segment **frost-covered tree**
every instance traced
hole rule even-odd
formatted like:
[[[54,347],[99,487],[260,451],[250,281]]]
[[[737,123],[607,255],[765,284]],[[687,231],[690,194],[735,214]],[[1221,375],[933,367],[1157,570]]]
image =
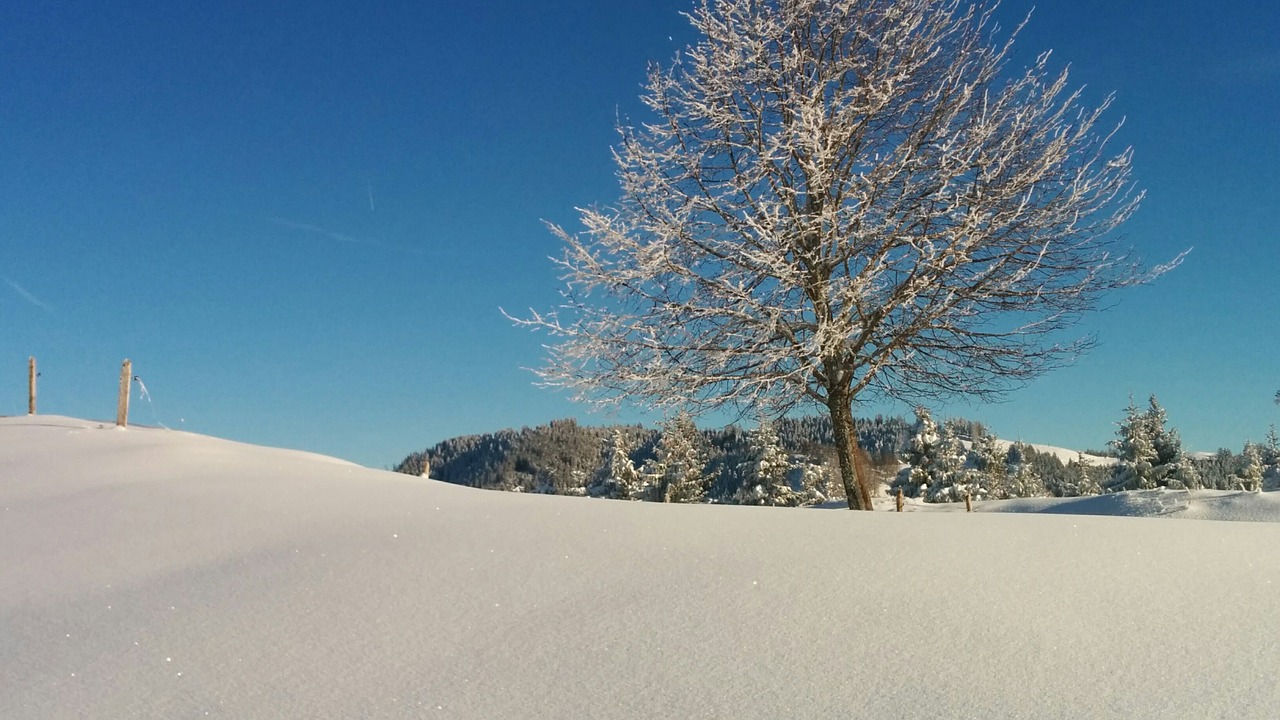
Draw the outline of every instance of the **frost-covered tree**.
[[[1037,469],[1038,460],[1042,458],[1032,447],[1022,442],[1014,442],[1005,453],[1005,482],[998,493],[993,493],[993,497],[999,498],[1020,497],[1039,497],[1050,494],[1042,476]]]
[[[645,491],[645,479],[631,458],[632,446],[631,442],[621,428],[615,427],[608,441],[608,455],[605,466],[601,469],[600,478],[589,490],[589,494],[617,499],[634,500],[642,499]]]
[[[975,468],[982,476],[982,483],[987,496],[996,499],[1008,497],[1007,490],[1007,470],[1006,461],[1007,451],[1002,449],[993,435],[983,435],[974,441],[972,448],[974,457]]]
[[[1157,453],[1150,420],[1147,414],[1138,408],[1130,396],[1130,403],[1126,410],[1125,419],[1119,423],[1116,440],[1112,440],[1112,447],[1117,451],[1120,461],[1116,464],[1114,474],[1108,488],[1109,491],[1117,491],[1156,488],[1156,478],[1153,469],[1157,461]]]
[[[988,492],[983,481],[984,477],[971,453],[955,433],[960,428],[957,423],[946,422],[940,428],[933,420],[929,411],[922,406],[916,409],[916,430],[903,457],[907,464],[891,485],[891,491],[902,490],[904,495],[923,498],[928,502],[951,502],[963,500],[967,493],[976,498],[986,497]]]
[[[1180,435],[1176,429],[1166,428],[1167,420],[1167,413],[1159,403],[1157,398],[1154,394],[1149,397],[1149,404],[1146,417],[1156,456],[1154,462],[1157,477],[1161,478],[1171,473],[1181,459],[1183,454]]]
[[[1260,449],[1260,458],[1263,465],[1264,474],[1263,485],[1264,489],[1280,489],[1280,436],[1279,438],[1274,424],[1269,427],[1268,433]]]
[[[1034,468],[1028,464],[1021,464],[1011,474],[1007,482],[1009,498],[1020,498],[1043,497],[1050,494],[1043,477],[1036,473]]]
[[[701,502],[706,496],[708,478],[705,474],[706,452],[704,441],[691,416],[685,412],[680,412],[664,424],[656,451],[656,458],[647,464],[644,471],[653,487],[654,499],[661,502],[684,503]]]
[[[958,476],[965,468],[969,460],[969,453],[959,436],[954,434],[954,428],[944,424],[938,445],[938,458],[939,470],[943,476],[952,477]]]
[[[1242,455],[1243,461],[1238,478],[1242,490],[1261,491],[1264,472],[1264,468],[1261,458],[1261,453],[1257,444],[1246,442]]]
[[[926,493],[926,500],[930,502],[953,502],[962,501],[967,494],[979,499],[985,494],[980,483],[980,474],[969,464],[969,453],[958,436],[954,434],[955,426],[944,422],[937,442],[933,465],[929,469],[930,483]]]
[[[996,396],[1076,357],[1092,339],[1062,342],[1063,333],[1113,289],[1145,283],[1171,266],[1148,269],[1116,246],[1116,228],[1134,212],[1141,198],[1131,179],[1131,151],[1111,144],[1114,128],[1101,123],[1110,99],[1090,108],[1044,52],[1023,69],[1011,67],[1013,41],[993,21],[994,3],[953,0],[703,0],[687,15],[701,38],[667,66],[652,66],[642,99],[652,117],[638,124],[620,123],[616,160],[622,195],[614,205],[581,210],[582,234],[551,226],[566,248],[559,261],[566,284],[559,310],[516,320],[558,336],[541,380],[599,404],[633,401],[701,410],[727,405],[783,409],[808,401],[830,414],[849,507],[870,509],[870,485],[856,471],[853,404],[873,396],[912,400],[959,395]]]
[[[933,480],[934,472],[938,462],[939,428],[932,418],[930,411],[921,405],[915,409],[916,427],[902,459],[908,464],[899,474],[892,487],[894,491],[900,490],[909,497],[923,497]]]
[[[1239,463],[1235,454],[1227,448],[1220,448],[1213,456],[1196,464],[1201,478],[1202,487],[1208,489],[1227,490],[1236,488],[1235,473]]]
[[[825,464],[810,462],[801,462],[799,466],[799,475],[803,499],[802,504],[806,505],[823,503],[831,499],[837,499],[842,497],[840,483],[832,483],[832,474],[830,470]]]
[[[1126,417],[1118,426],[1117,439],[1111,442],[1120,459],[1107,490],[1113,491],[1156,488],[1169,485],[1184,459],[1180,436],[1176,429],[1166,428],[1167,416],[1155,395],[1150,395],[1147,411],[1143,411],[1134,405],[1132,397],[1126,410]]]
[[[1176,468],[1170,477],[1168,487],[1175,489],[1195,490],[1203,488],[1203,481],[1196,462],[1191,458],[1183,457],[1178,463]]]
[[[1267,466],[1273,466],[1280,465],[1280,436],[1277,435],[1276,427],[1273,423],[1269,428],[1268,432],[1260,449],[1262,463]]]
[[[1081,455],[1070,461],[1065,468],[1064,480],[1059,484],[1048,488],[1052,495],[1062,497],[1075,497],[1100,494],[1101,490],[1100,486],[1091,470],[1091,466]]]
[[[804,500],[804,496],[793,489],[789,482],[791,463],[788,454],[782,449],[775,426],[763,418],[751,436],[751,457],[739,467],[744,482],[735,499],[742,504],[781,506],[797,506]]]

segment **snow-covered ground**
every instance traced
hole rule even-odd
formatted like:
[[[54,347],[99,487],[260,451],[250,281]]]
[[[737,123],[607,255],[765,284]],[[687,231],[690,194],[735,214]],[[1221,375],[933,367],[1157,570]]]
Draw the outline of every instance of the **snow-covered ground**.
[[[1117,517],[1165,517],[1204,520],[1265,522],[1280,523],[1280,492],[1263,493],[1208,490],[1193,491],[1158,489],[1073,498],[1031,498],[997,501],[973,501],[974,512],[1112,516]],[[963,503],[928,503],[918,499],[907,498],[904,502],[904,512],[929,512],[942,513],[965,512]],[[893,511],[897,500],[882,495],[873,499],[876,510]],[[848,509],[844,501],[824,503],[825,509]],[[882,485],[882,493],[888,488]]]
[[[0,419],[0,718],[718,718],[1272,718],[1280,716],[1280,553],[1280,524],[1066,514],[1099,512],[1277,520],[1276,495],[1146,493],[1111,498],[978,504],[980,512],[858,513],[728,506],[674,506],[480,491],[360,467],[319,456],[239,444],[180,432],[139,428],[122,431],[78,419],[40,416]]]

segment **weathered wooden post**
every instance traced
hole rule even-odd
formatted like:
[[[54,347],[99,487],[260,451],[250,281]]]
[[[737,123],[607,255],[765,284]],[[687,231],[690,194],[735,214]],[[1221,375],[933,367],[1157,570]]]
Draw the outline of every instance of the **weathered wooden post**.
[[[36,393],[37,395],[36,380],[37,376],[36,363],[34,355],[29,358],[29,374],[28,372],[29,400],[28,411],[30,416],[36,414]]]
[[[896,496],[896,512],[903,512],[904,504],[904,497],[902,488],[898,488]]]
[[[966,491],[965,496],[965,506],[967,512],[972,512],[971,496],[971,492]]]
[[[131,382],[132,378],[131,367],[131,362],[128,358],[123,361],[121,374],[118,400],[117,417],[116,423],[118,427],[127,427],[128,415],[129,397],[131,393]]]

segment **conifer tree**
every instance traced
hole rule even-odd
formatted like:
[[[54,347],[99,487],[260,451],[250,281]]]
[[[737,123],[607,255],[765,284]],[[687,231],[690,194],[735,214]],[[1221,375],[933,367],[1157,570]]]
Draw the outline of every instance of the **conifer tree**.
[[[803,496],[793,490],[788,481],[791,465],[789,457],[781,447],[776,428],[772,423],[762,419],[758,427],[751,435],[751,458],[740,467],[744,481],[737,497],[739,504],[782,506],[795,506],[801,503]]]
[[[614,428],[609,441],[609,455],[598,494],[614,499],[637,500],[642,498],[645,484],[643,476],[630,457],[631,443],[620,428]]]
[[[1272,423],[1261,449],[1261,460],[1264,465],[1273,467],[1280,464],[1280,439],[1277,435],[1276,427]]]
[[[1167,418],[1166,412],[1160,405],[1156,397],[1153,393],[1149,398],[1149,408],[1145,416],[1151,434],[1152,442],[1156,455],[1153,465],[1157,481],[1163,477],[1172,473],[1176,465],[1182,458],[1182,448],[1180,436],[1176,429],[1166,428]]]
[[[930,502],[955,502],[962,501],[968,493],[976,498],[981,495],[976,476],[967,466],[969,454],[959,437],[955,434],[956,427],[954,423],[944,423],[939,434],[932,465],[928,469],[930,482],[925,499]]]
[[[982,477],[981,482],[987,496],[996,499],[1007,497],[1007,481],[1006,452],[999,447],[994,436],[988,434],[980,436],[973,444],[975,467]]]
[[[1194,490],[1201,489],[1203,481],[1195,461],[1188,457],[1184,457],[1178,462],[1177,467],[1171,476],[1169,487],[1177,489]]]
[[[833,482],[831,472],[827,466],[819,462],[802,462],[800,466],[803,498],[802,504],[808,505],[824,503],[831,499],[840,497],[839,493],[841,488],[838,483]]]
[[[1260,458],[1263,465],[1263,485],[1264,489],[1280,489],[1280,439],[1277,435],[1276,426],[1272,424],[1260,449]]]
[[[657,499],[662,502],[683,503],[699,502],[705,499],[708,478],[704,475],[706,454],[703,439],[688,412],[681,412],[664,425],[658,447],[653,474],[657,476]]]
[[[1227,448],[1220,448],[1216,453],[1199,467],[1202,480],[1202,486],[1207,489],[1226,490],[1234,489],[1236,486],[1233,481],[1235,468],[1237,464],[1235,454]]]
[[[940,426],[934,422],[929,411],[922,406],[916,409],[916,431],[909,442],[903,458],[909,466],[901,471],[890,487],[891,492],[902,491],[905,496],[924,498],[927,502],[954,502],[963,500],[967,494],[975,498],[989,497],[988,482],[973,451],[967,450],[958,432],[969,432],[973,424],[949,421]],[[985,436],[979,435],[980,442],[993,443],[993,439],[980,440]]]
[[[1137,409],[1130,396],[1130,402],[1126,410],[1125,420],[1120,423],[1116,440],[1112,441],[1112,445],[1118,452],[1120,460],[1116,465],[1114,474],[1108,490],[1117,491],[1156,488],[1156,481],[1153,469],[1158,458],[1149,415]]]
[[[933,471],[936,466],[939,439],[939,429],[927,408],[920,406],[915,409],[916,421],[916,429],[909,443],[904,459],[909,467],[903,470],[894,485],[894,489],[901,489],[906,496],[919,497],[926,493],[933,480]]]
[[[1099,494],[1101,490],[1097,481],[1089,470],[1090,466],[1084,459],[1081,454],[1075,459],[1071,460],[1066,467],[1065,482],[1058,488],[1050,488],[1054,495],[1065,497],[1076,497]]]
[[[1009,450],[1009,463],[1007,469],[1008,476],[1007,485],[1007,496],[1011,498],[1038,497],[1048,494],[1043,478],[1037,474],[1030,461],[1031,448],[1023,443],[1014,443]]]
[[[1239,476],[1241,485],[1243,490],[1261,491],[1264,470],[1258,445],[1250,442],[1245,444],[1243,454],[1243,464]]]

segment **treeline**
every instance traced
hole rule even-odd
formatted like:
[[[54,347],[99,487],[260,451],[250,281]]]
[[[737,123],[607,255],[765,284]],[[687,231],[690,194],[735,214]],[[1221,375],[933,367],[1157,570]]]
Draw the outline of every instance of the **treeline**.
[[[681,414],[657,429],[632,426],[587,427],[572,420],[556,420],[547,425],[450,439],[407,457],[395,470],[477,488],[664,502],[708,502],[802,506],[843,498],[830,420],[821,416],[788,418],[747,431],[733,425],[720,429],[698,429],[688,415]],[[979,422],[953,418],[937,424],[927,409],[917,408],[915,422],[884,416],[856,421],[860,448],[866,451],[871,486],[934,502],[1051,496],[1066,497],[1155,488],[1185,489],[1260,490],[1280,488],[1280,441],[1273,426],[1262,443],[1246,443],[1239,454],[1224,448],[1213,454],[1185,454],[1177,430],[1169,427],[1165,412],[1153,395],[1145,408],[1129,405],[1105,456],[1078,454],[1064,462],[1057,454],[1038,451],[1030,445],[999,441]]]
[[[628,461],[637,477],[625,480],[638,499],[667,500],[679,465],[681,497],[714,502],[741,502],[743,488],[757,481],[761,455],[770,452],[758,430],[747,431],[733,424],[721,429],[697,429],[686,416],[678,416],[658,430],[634,425],[584,426],[571,419],[553,421],[547,425],[453,438],[409,455],[394,470],[476,488],[570,495],[617,496],[617,474],[628,472],[622,466]],[[785,460],[784,479],[794,490],[813,501],[841,498],[830,419],[822,417],[784,418],[768,428]],[[869,454],[876,483],[887,481],[898,469],[901,456],[914,433],[914,425],[899,417],[878,416],[856,421],[860,446]],[[796,497],[776,504],[799,504]]]
[[[926,408],[917,408],[915,430],[904,456],[907,465],[892,482],[890,490],[931,502],[954,502],[969,497],[979,500],[1049,496],[1070,497],[1122,491],[1164,488],[1193,490],[1204,489],[1260,491],[1280,488],[1280,440],[1273,425],[1262,444],[1247,442],[1239,454],[1224,448],[1211,455],[1185,453],[1177,430],[1168,426],[1166,413],[1153,395],[1144,409],[1131,401],[1104,458],[1080,454],[1064,463],[1056,454],[1038,452],[1030,445],[1001,443],[991,436],[948,422],[937,425]]]

